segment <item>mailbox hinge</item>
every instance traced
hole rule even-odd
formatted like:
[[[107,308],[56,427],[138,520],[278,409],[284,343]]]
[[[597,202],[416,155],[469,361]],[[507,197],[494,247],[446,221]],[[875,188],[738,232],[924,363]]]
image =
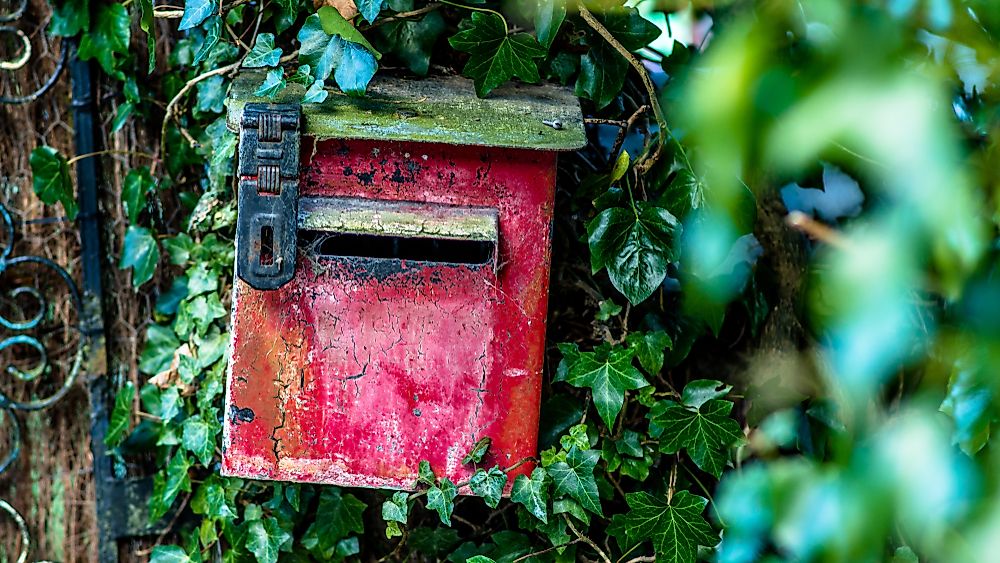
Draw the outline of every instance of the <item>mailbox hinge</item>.
[[[238,178],[238,211],[236,241],[236,275],[255,289],[266,290],[277,289],[292,279],[295,273],[300,149],[300,124],[301,110],[298,104],[247,103],[240,122]]]

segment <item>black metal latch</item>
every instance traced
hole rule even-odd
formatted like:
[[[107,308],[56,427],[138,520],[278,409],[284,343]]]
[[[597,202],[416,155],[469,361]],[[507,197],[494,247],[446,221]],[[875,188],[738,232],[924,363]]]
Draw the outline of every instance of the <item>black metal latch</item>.
[[[295,273],[300,149],[300,105],[294,104],[247,103],[240,124],[238,178],[238,212],[236,242],[236,275],[257,290],[277,289],[291,280]]]

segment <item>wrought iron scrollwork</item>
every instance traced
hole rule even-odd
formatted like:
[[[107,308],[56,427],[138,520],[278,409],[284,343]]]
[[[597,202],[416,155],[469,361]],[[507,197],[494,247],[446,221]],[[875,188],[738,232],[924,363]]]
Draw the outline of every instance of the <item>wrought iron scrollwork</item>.
[[[31,58],[33,49],[29,37],[24,31],[13,25],[5,25],[20,20],[26,11],[27,5],[27,0],[21,0],[12,12],[0,13],[0,31],[0,35],[13,35],[21,45],[21,49],[10,60],[0,60],[0,71],[12,71],[20,69],[27,65]],[[46,93],[57,81],[67,63],[69,50],[65,44],[61,48],[58,62],[52,73],[36,90],[29,94],[21,96],[0,96],[0,103],[7,104],[22,104],[34,101]]]
[[[0,478],[17,459],[21,449],[22,426],[18,412],[38,410],[51,406],[65,395],[75,383],[83,362],[86,340],[80,337],[63,382],[53,390],[44,392],[41,397],[21,398],[12,396],[6,387],[14,382],[31,383],[54,372],[45,341],[36,334],[50,316],[51,304],[45,296],[45,288],[24,285],[26,279],[33,279],[65,288],[71,305],[77,316],[77,322],[71,329],[78,332],[82,301],[76,283],[64,268],[47,258],[29,255],[13,256],[15,237],[14,221],[9,211],[0,203],[0,232],[4,232],[4,239],[0,248],[0,292],[6,297],[2,301],[5,306],[0,312],[0,323],[5,337],[0,342],[0,353],[17,356],[28,363],[20,366],[11,361],[0,376],[0,444],[6,452],[0,459]],[[27,561],[30,544],[29,530],[23,518],[13,506],[0,498],[0,516],[12,519],[21,537],[20,553],[16,561],[20,563]],[[17,276],[20,268],[38,268],[33,277]]]

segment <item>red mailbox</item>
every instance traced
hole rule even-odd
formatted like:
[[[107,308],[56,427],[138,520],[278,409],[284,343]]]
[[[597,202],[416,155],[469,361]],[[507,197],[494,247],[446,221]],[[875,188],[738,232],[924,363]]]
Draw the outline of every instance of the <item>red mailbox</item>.
[[[505,467],[536,454],[550,258],[550,233],[558,151],[579,149],[585,142],[579,105],[572,93],[555,86],[509,86],[480,101],[469,82],[455,77],[415,81],[376,79],[362,100],[331,91],[323,104],[276,105],[251,95],[263,77],[246,73],[237,79],[228,101],[230,129],[240,132],[239,211],[222,473],[239,477],[384,488],[412,489],[420,460],[428,460],[435,472],[458,483],[473,473],[461,460],[477,441],[488,436],[493,444],[482,464]],[[301,100],[302,90],[293,84],[276,101]]]

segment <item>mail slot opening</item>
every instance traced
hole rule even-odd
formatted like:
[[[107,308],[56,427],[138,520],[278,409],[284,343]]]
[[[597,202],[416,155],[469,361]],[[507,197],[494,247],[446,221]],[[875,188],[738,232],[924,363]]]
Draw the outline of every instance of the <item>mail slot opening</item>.
[[[260,254],[260,264],[264,266],[271,266],[274,262],[274,228],[270,225],[261,226],[260,239],[261,243]]]
[[[350,233],[332,233],[327,231],[299,230],[299,244],[317,258],[350,257],[459,264],[482,265],[492,263],[496,252],[495,240],[481,240],[397,236]]]

